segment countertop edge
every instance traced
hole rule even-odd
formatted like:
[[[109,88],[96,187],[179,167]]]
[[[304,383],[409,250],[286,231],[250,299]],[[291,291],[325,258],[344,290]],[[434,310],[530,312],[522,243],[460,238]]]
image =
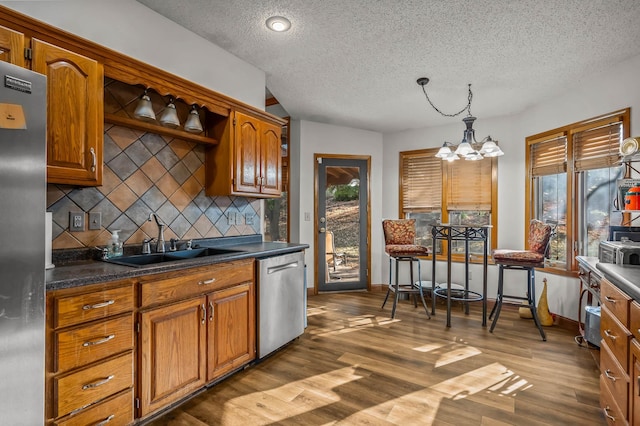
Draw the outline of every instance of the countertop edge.
[[[50,291],[106,282],[120,280],[161,273],[177,271],[190,268],[250,258],[260,259],[304,250],[310,248],[308,244],[269,242],[243,244],[224,247],[238,251],[235,253],[168,262],[141,267],[133,267],[114,264],[102,261],[83,261],[50,269],[45,271],[46,290]]]
[[[640,284],[640,266],[632,265],[621,265],[609,263],[598,263],[597,267],[603,274],[605,278],[621,290],[637,301],[640,301],[640,287],[637,286]]]

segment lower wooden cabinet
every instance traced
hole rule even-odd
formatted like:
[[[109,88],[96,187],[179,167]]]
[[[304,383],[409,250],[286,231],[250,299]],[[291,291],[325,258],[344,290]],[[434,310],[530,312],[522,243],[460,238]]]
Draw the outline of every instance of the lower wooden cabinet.
[[[208,380],[212,380],[247,363],[255,358],[255,311],[254,302],[255,298],[253,282],[247,282],[227,289],[212,293],[208,297],[209,308],[208,345]]]
[[[191,271],[182,271],[174,276],[162,275],[156,282],[151,275],[141,285],[141,300],[149,302],[151,306],[142,306],[139,314],[140,328],[139,343],[140,359],[139,384],[140,409],[139,416],[143,418],[189,395],[200,388],[226,374],[247,364],[255,358],[255,292],[253,259],[212,265],[208,269],[198,268]],[[171,295],[180,300],[172,301]],[[159,299],[163,304],[157,305]]]
[[[60,425],[100,424],[110,418],[109,424],[130,424],[133,420],[133,404],[135,361],[135,345],[133,323],[134,297],[134,283],[130,279],[82,287],[58,290],[47,293],[46,331],[47,341],[45,382],[46,386],[46,423]]]
[[[140,372],[140,413],[143,417],[187,395],[205,385],[206,381],[206,323],[205,296],[153,309],[140,314],[141,331],[140,336],[140,351],[141,355]]]

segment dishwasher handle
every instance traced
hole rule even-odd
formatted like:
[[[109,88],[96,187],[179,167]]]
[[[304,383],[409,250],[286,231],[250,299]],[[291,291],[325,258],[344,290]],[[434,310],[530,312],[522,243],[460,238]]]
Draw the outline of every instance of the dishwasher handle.
[[[271,274],[279,272],[284,270],[298,267],[299,263],[300,262],[296,261],[287,264],[275,266],[267,268],[267,274]]]

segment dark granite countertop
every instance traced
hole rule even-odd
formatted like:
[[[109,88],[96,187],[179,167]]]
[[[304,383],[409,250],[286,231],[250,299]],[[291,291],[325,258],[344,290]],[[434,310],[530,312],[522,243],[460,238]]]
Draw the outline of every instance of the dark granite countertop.
[[[275,242],[262,242],[260,234],[256,237],[228,237],[194,241],[194,246],[232,249],[236,252],[210,256],[165,262],[139,267],[134,267],[115,264],[99,260],[75,260],[67,261],[62,265],[46,271],[46,290],[52,290],[75,287],[96,283],[172,271],[206,265],[214,265],[218,263],[247,258],[264,258],[304,250],[310,246],[306,244]]]
[[[609,263],[597,263],[597,268],[603,273],[604,277],[635,300],[640,302],[640,266],[636,265],[621,265]]]

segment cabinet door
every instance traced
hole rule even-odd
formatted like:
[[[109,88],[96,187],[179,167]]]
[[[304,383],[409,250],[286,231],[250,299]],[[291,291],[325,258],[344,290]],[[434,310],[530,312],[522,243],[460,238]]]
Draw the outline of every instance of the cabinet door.
[[[281,172],[282,168],[281,145],[281,127],[263,122],[261,125],[261,170],[260,174],[261,192],[268,195],[281,196],[282,180]]]
[[[141,331],[140,336],[140,402],[140,415],[144,416],[165,406],[193,392],[205,384],[206,362],[206,298],[204,296],[150,310],[140,314]]]
[[[233,188],[234,192],[259,193],[259,184],[258,180],[260,172],[260,151],[259,140],[260,136],[259,129],[259,120],[236,111],[235,116],[235,147],[234,152],[235,168]]]
[[[22,33],[0,26],[0,61],[9,62],[9,63],[24,67],[24,36]]]
[[[208,307],[209,334],[208,339],[208,381],[213,379],[245,364],[255,358],[255,305],[254,286],[253,282],[248,282],[226,289],[209,294]]]
[[[88,186],[101,185],[102,175],[103,143],[103,69],[101,64],[94,60],[36,39],[32,39],[33,53],[32,70],[47,75],[47,182],[54,183]]]
[[[629,424],[636,426],[640,425],[640,345],[636,339],[633,339],[631,343],[631,355],[629,369],[630,367],[630,387],[629,410]]]

